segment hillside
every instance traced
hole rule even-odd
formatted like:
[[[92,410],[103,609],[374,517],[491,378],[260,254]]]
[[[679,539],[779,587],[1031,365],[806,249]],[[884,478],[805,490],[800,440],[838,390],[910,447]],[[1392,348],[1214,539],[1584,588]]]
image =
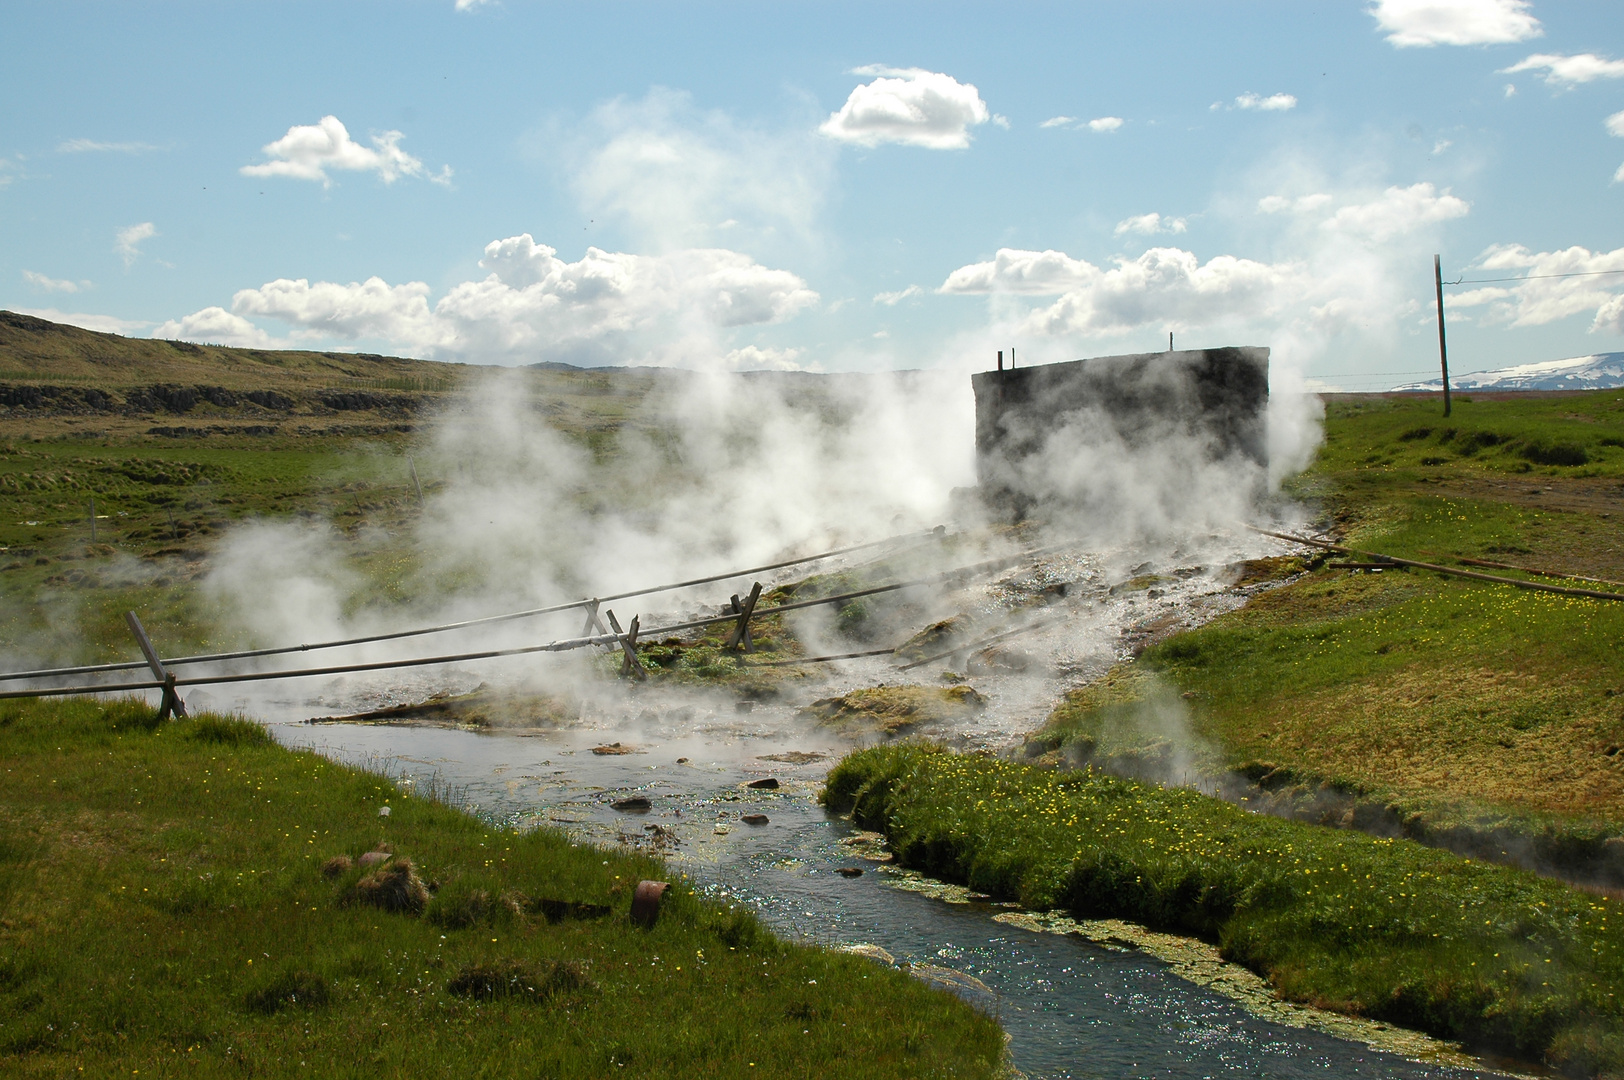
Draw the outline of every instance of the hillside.
[[[1624,352],[1610,352],[1550,361],[1543,361],[1451,376],[1451,388],[1457,391],[1562,391],[1624,388]],[[1436,379],[1394,387],[1399,391],[1440,390],[1442,380]]]
[[[360,381],[384,389],[409,390],[450,389],[464,365],[365,354],[248,349],[118,336],[0,310],[0,381],[85,383],[114,388],[151,383],[209,383],[235,390],[270,389],[312,389]]]

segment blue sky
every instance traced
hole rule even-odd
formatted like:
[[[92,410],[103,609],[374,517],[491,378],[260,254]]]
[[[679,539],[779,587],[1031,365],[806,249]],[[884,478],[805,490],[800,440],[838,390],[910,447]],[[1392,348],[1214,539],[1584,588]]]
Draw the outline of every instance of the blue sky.
[[[1624,4],[1482,0],[1067,5],[545,3],[11,3],[7,11],[8,62],[0,71],[0,306],[119,331],[235,344],[355,349],[484,363],[576,362],[831,370],[986,367],[999,347],[1039,362],[1178,345],[1271,344],[1281,366],[1347,388],[1371,388],[1426,374],[1437,363],[1430,258],[1441,252],[1447,277],[1531,279],[1449,290],[1452,368],[1464,371],[1624,348],[1624,273],[1624,233]]]

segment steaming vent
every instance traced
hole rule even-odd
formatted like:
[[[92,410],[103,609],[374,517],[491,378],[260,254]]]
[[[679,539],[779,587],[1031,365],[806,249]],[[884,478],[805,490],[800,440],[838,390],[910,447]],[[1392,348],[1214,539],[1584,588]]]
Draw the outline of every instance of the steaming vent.
[[[1111,356],[974,374],[977,476],[982,500],[994,518],[1010,521],[1081,511],[1110,514],[1141,497],[1146,483],[1165,489],[1172,474],[1184,477],[1195,490],[1200,478],[1222,473],[1226,480],[1261,485],[1267,474],[1268,347],[1226,347]]]

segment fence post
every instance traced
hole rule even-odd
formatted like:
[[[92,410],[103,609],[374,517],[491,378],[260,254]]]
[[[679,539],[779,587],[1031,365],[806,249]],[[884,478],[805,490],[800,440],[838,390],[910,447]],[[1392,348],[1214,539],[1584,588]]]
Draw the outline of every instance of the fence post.
[[[725,649],[739,648],[745,652],[754,651],[749,622],[762,590],[761,582],[755,582],[747,599],[738,608],[740,616],[725,642]]]
[[[160,720],[168,719],[171,715],[184,718],[187,714],[184,705],[177,693],[174,674],[166,670],[135,612],[129,610],[126,614],[126,621],[155,678],[163,683],[163,696],[159,716]]]
[[[640,616],[634,616],[629,633],[622,630],[617,619],[611,609],[605,612],[614,633],[618,636],[623,652],[622,674],[633,674],[640,679],[646,679],[646,672],[637,655],[635,648],[636,637],[639,631]]]
[[[595,598],[586,601],[582,606],[586,614],[584,626],[581,632],[582,636],[589,636],[595,634],[604,634],[608,633],[599,617],[599,601]]]

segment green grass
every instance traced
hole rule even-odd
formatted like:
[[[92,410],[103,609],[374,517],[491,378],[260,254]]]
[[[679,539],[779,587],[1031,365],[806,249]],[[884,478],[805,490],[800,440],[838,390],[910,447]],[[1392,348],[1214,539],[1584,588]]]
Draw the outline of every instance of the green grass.
[[[1123,918],[1217,942],[1227,958],[1257,970],[1286,998],[1417,1028],[1588,1076],[1624,1070],[1624,911],[1617,902],[1583,894],[1528,873],[1459,858],[1421,845],[1257,816],[1187,790],[1157,788],[1086,771],[1064,773],[920,744],[862,750],[844,759],[830,774],[823,801],[834,811],[852,811],[858,825],[883,831],[902,864],[1035,909],[1064,908],[1084,918]]]
[[[1325,785],[1382,809],[1383,828],[1400,821],[1415,836],[1460,829],[1505,833],[1590,859],[1603,839],[1624,829],[1624,603],[1564,597],[1416,571],[1355,574],[1317,564],[1315,569],[1196,630],[1175,635],[1097,684],[1071,693],[1054,711],[1032,746],[1138,773],[1170,755],[1182,729],[1190,766],[1214,775],[1233,769],[1313,788]],[[1311,469],[1292,483],[1354,547],[1435,563],[1457,555],[1604,577],[1624,566],[1618,527],[1611,518],[1624,433],[1624,393],[1460,402],[1446,424],[1434,402],[1409,399],[1333,400],[1327,414],[1327,445]],[[1584,467],[1534,466],[1516,446],[1583,443],[1591,460]],[[1425,467],[1420,461],[1464,440],[1490,448]],[[1484,430],[1506,436],[1492,444],[1471,434]]]
[[[1624,391],[1595,391],[1572,395],[1481,398],[1455,395],[1451,417],[1443,418],[1438,400],[1432,397],[1339,397],[1327,404],[1326,441],[1315,471],[1361,473],[1379,476],[1386,470],[1461,466],[1490,472],[1547,476],[1624,476]]]
[[[251,722],[211,717],[161,724],[140,704],[29,703],[0,712],[0,1074],[20,1076],[107,1075],[548,1076],[991,1076],[997,1071],[1004,1041],[996,1024],[960,1001],[863,959],[775,940],[746,911],[699,899],[686,881],[646,857],[570,845],[558,832],[501,830],[370,774],[276,746]],[[384,841],[437,890],[419,915],[357,903],[361,869],[322,873],[330,857],[361,855]],[[644,877],[675,881],[656,927],[644,931],[626,918],[633,884]]]

